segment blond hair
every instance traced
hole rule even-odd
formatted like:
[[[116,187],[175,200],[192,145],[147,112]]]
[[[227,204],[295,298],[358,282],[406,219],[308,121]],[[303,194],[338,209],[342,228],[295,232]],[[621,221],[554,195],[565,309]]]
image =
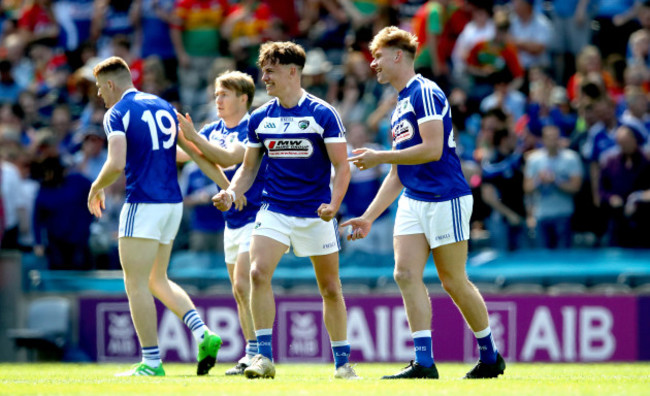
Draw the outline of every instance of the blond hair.
[[[231,71],[227,70],[218,76],[215,81],[215,86],[219,86],[234,91],[238,97],[246,93],[247,97],[247,109],[251,108],[255,92],[255,85],[251,76],[245,73],[238,71]]]
[[[418,40],[416,36],[406,31],[393,26],[389,26],[384,28],[376,34],[369,46],[370,51],[374,55],[378,49],[386,47],[391,47],[400,49],[408,53],[413,57],[414,57],[418,44]]]
[[[113,56],[102,61],[96,65],[93,69],[93,74],[96,78],[102,75],[112,74],[119,78],[126,80],[131,81],[131,75],[129,67],[125,60],[119,57]]]

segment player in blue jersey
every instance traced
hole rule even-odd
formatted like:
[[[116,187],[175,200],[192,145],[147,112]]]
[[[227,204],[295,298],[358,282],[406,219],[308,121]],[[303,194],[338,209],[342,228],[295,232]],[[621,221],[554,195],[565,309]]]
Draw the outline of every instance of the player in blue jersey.
[[[359,149],[348,159],[360,169],[368,169],[383,163],[392,164],[392,168],[364,215],[341,224],[353,227],[349,239],[363,238],[369,233],[374,220],[404,191],[398,203],[394,232],[395,269],[394,276],[402,295],[414,340],[415,360],[401,372],[382,378],[387,379],[414,378],[438,378],[431,345],[431,306],[427,290],[422,278],[427,259],[432,254],[443,287],[452,298],[475,334],[479,345],[480,361],[464,378],[487,378],[496,377],[504,372],[505,362],[497,350],[491,334],[486,306],[479,292],[468,279],[465,270],[468,249],[469,225],[473,202],[470,189],[463,176],[456,152],[449,104],[444,94],[436,84],[414,72],[414,57],[418,40],[411,34],[395,27],[381,29],[369,46],[374,58],[371,66],[375,69],[379,83],[389,83],[399,92],[397,105],[391,117],[393,151]]]
[[[305,92],[301,86],[301,73],[305,63],[305,52],[301,46],[290,42],[269,42],[262,45],[258,61],[267,93],[275,98],[252,113],[248,125],[248,142],[242,167],[235,176],[228,190],[220,192],[212,199],[220,210],[229,210],[232,201],[248,190],[253,183],[264,154],[267,158],[266,179],[262,199],[263,205],[257,216],[251,244],[251,306],[259,352],[244,373],[249,378],[273,378],[275,374],[272,351],[272,330],[275,314],[275,304],[271,283],[272,275],[282,256],[292,245],[295,255],[311,257],[323,303],[324,321],[330,337],[335,363],[335,378],[358,378],[349,363],[350,345],[347,339],[347,316],[339,275],[339,245],[337,224],[334,218],[344,197],[350,178],[344,127],[336,110],[325,102]],[[330,191],[330,181],[332,165],[335,173]]]
[[[226,176],[231,180],[244,158],[245,146],[248,141],[248,111],[251,107],[255,91],[254,80],[247,74],[236,71],[229,71],[220,75],[215,82],[215,102],[220,120],[207,125],[197,133],[188,114],[184,117],[178,113],[178,118],[183,134],[192,145],[198,149],[196,152],[206,158],[210,163],[224,168]],[[261,196],[264,180],[264,163],[252,186],[246,193],[247,204],[240,211],[233,207],[224,214],[226,225],[224,236],[225,260],[237,305],[241,329],[247,341],[246,354],[235,367],[226,371],[226,375],[241,375],[249,365],[252,359],[257,353],[257,344],[250,306],[250,263],[249,254],[251,237],[256,215],[261,205]]]
[[[137,91],[133,86],[130,71],[125,61],[118,57],[111,57],[99,63],[93,71],[97,80],[98,94],[109,108],[104,118],[104,126],[108,139],[108,157],[97,178],[92,185],[88,198],[88,209],[99,218],[105,206],[104,188],[115,182],[124,171],[126,176],[126,201],[122,209],[119,226],[119,256],[124,271],[125,285],[133,321],[142,349],[143,361],[122,375],[147,376],[165,375],[158,346],[156,309],[152,295],[160,300],[190,328],[199,348],[197,375],[207,374],[214,365],[222,340],[206,327],[186,292],[166,277],[172,245],[180,224],[182,213],[182,198],[177,179],[176,158],[177,123],[174,108],[167,102],[155,96]]]

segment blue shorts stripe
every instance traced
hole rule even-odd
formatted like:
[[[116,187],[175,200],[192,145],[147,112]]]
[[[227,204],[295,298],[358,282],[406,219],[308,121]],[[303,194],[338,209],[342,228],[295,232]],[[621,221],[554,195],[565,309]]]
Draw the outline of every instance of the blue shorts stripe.
[[[130,204],[129,209],[128,209],[126,218],[124,235],[125,237],[129,237],[130,235],[129,233],[131,220],[134,207],[134,204]]]
[[[337,243],[337,247],[339,251],[341,250],[340,237],[339,229],[337,220],[334,217],[332,224],[333,222],[334,230],[335,234]]]
[[[463,233],[461,217],[462,217],[461,210],[460,200],[461,199],[458,198],[454,199],[456,208],[456,220],[458,231],[458,236],[459,234],[458,241],[462,241],[464,237]]]
[[[454,238],[457,243],[458,240],[458,232],[456,218],[456,208],[454,204],[454,200],[452,199],[450,203],[451,207],[452,217],[453,230],[454,234]]]

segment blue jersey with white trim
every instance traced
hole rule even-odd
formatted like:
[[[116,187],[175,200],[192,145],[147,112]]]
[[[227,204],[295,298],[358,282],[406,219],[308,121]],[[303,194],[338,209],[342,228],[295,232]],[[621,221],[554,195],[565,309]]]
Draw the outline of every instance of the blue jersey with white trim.
[[[233,207],[228,211],[223,213],[228,228],[233,229],[241,228],[247,224],[254,222],[257,213],[261,205],[261,197],[264,186],[264,179],[266,164],[266,157],[264,157],[256,178],[252,186],[245,194],[247,201],[247,205],[240,211]],[[245,146],[248,142],[248,123],[250,118],[247,113],[235,128],[228,128],[223,120],[219,120],[203,127],[199,133],[203,136],[211,143],[224,149],[229,149],[235,145],[240,145]],[[224,169],[225,176],[231,181],[240,164],[236,164]]]
[[[176,162],[176,144],[178,125],[174,109],[168,102],[154,95],[131,89],[125,92],[120,100],[108,110],[104,117],[104,128],[109,140],[116,135],[125,135],[127,143],[126,164],[125,170],[126,182],[126,203],[177,203],[182,202],[182,196],[178,182]]]
[[[405,187],[404,194],[408,197],[419,201],[434,202],[446,201],[472,193],[462,173],[460,161],[456,153],[450,106],[444,93],[435,83],[423,77],[418,74],[411,79],[398,95],[398,102],[391,118],[391,125],[393,141],[393,147],[399,151],[422,143],[419,127],[420,124],[434,120],[442,121],[444,129],[444,135],[442,155],[439,160],[417,165],[397,165],[397,170],[400,181]]]
[[[268,204],[268,210],[296,217],[318,217],[317,210],[322,203],[329,203],[331,199],[330,180],[332,167],[326,148],[326,143],[345,143],[345,129],[337,112],[332,106],[320,99],[303,91],[303,95],[296,106],[288,109],[281,106],[277,98],[272,100],[252,113],[249,123],[249,146],[264,148],[268,161],[265,186],[262,196],[263,203]]]

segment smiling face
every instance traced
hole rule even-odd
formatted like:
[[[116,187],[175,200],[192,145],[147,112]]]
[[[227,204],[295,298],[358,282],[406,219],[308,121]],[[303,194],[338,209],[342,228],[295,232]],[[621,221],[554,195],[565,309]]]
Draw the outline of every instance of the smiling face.
[[[295,71],[296,65],[284,65],[276,62],[276,63],[267,62],[262,65],[262,81],[265,85],[267,93],[271,96],[278,97],[282,97],[288,90],[290,84],[288,84],[292,76],[292,68],[294,73]]]
[[[380,47],[375,50],[373,54],[374,58],[370,66],[375,70],[378,82],[382,84],[389,83],[393,77],[395,66],[395,60],[397,57],[397,53],[399,50],[389,47]]]

